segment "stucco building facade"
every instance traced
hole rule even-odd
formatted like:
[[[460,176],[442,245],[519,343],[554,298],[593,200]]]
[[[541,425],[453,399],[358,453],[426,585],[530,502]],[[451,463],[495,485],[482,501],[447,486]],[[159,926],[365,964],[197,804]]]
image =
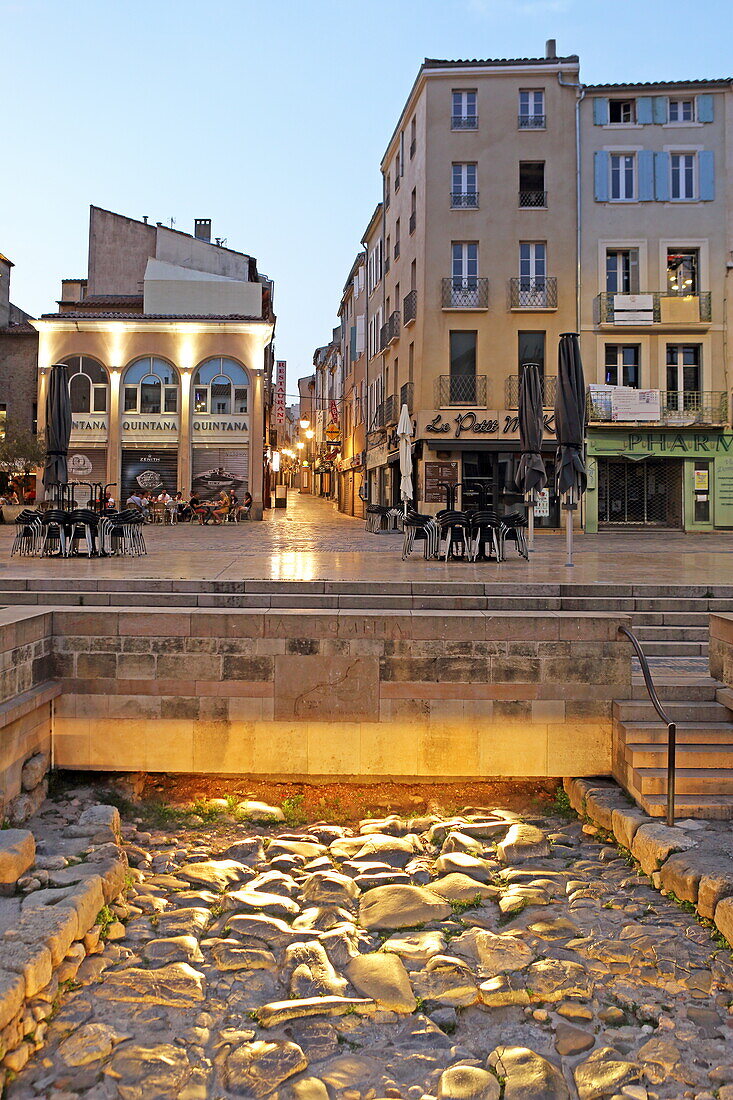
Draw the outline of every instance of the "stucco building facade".
[[[10,301],[10,285],[13,263],[0,253],[0,434],[4,433],[7,420],[22,431],[32,432],[36,425],[38,335],[30,322],[31,316]]]

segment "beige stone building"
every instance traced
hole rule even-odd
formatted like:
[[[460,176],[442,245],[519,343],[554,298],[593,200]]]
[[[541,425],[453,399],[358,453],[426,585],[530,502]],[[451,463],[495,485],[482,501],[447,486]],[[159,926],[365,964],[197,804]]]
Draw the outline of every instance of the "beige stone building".
[[[699,530],[733,526],[733,436],[730,429],[730,386],[726,307],[730,292],[733,87],[730,80],[698,80],[651,84],[587,86],[580,110],[581,125],[582,235],[582,349],[587,382],[592,385],[588,434],[590,485],[586,500],[586,528],[650,525]]]
[[[58,311],[33,322],[39,334],[38,381],[39,429],[43,429],[46,381],[52,363],[68,363],[73,420],[70,450],[70,475],[75,481],[113,485],[113,494],[123,502],[135,488],[197,490],[203,497],[215,495],[222,488],[233,488],[241,497],[248,489],[253,495],[252,517],[261,518],[263,503],[263,467],[269,411],[266,407],[272,368],[273,284],[258,272],[255,259],[210,240],[211,222],[199,219],[194,236],[91,207],[88,272],[84,279],[64,280]]]
[[[436,511],[447,499],[440,481],[457,484],[456,502],[468,505],[482,498],[500,508],[515,502],[514,471],[518,456],[517,410],[519,373],[525,362],[539,362],[545,377],[548,410],[546,460],[551,474],[554,457],[552,406],[559,333],[576,327],[575,105],[579,66],[577,57],[557,58],[550,43],[546,57],[513,61],[426,61],[421,68],[382,160],[383,200],[367,230],[368,344],[368,467],[370,500],[397,504],[399,484],[396,426],[402,404],[406,404],[415,421],[415,478],[419,510]],[[559,519],[554,498],[540,522],[554,525]]]
[[[0,253],[0,438],[4,435],[6,421],[11,422],[18,430],[30,432],[35,430],[38,335],[30,323],[30,315],[10,301],[10,286],[13,263]]]
[[[362,518],[364,514],[366,442],[365,410],[366,404],[366,254],[360,251],[355,259],[345,285],[339,310],[341,337],[341,353],[343,368],[343,394],[340,419],[342,439],[341,451],[336,463],[338,476],[339,506],[340,511]]]

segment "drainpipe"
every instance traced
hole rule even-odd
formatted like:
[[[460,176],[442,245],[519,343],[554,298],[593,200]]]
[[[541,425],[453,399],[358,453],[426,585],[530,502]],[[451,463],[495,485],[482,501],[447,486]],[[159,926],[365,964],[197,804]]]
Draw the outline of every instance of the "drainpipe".
[[[564,87],[570,87],[576,89],[575,121],[576,143],[576,299],[576,328],[579,335],[581,328],[581,248],[582,244],[581,199],[581,142],[580,119],[580,105],[586,94],[586,86],[580,82],[572,82],[563,80],[562,73],[558,72],[557,77],[559,84]]]

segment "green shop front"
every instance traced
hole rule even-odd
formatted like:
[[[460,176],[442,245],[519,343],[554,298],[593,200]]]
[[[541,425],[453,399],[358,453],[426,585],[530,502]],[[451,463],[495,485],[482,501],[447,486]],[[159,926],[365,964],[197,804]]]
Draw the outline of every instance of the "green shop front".
[[[590,532],[610,528],[624,529],[649,527],[699,531],[733,527],[733,432],[720,429],[651,428],[640,426],[635,428],[589,428],[587,440],[588,490],[586,498],[586,530]]]

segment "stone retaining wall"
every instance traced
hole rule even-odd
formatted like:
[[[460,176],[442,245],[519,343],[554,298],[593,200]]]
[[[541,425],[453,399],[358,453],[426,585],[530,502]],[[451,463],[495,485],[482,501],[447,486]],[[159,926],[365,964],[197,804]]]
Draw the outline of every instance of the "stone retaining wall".
[[[61,689],[51,681],[52,665],[52,613],[36,613],[31,617],[22,609],[0,608],[0,820],[7,819],[13,824],[22,823],[36,811],[45,796],[47,788],[46,776],[51,752],[52,700]]]
[[[651,817],[631,803],[622,790],[612,782],[575,778],[565,778],[563,784],[573,809],[601,829],[611,834],[621,846],[629,850],[656,888],[694,906],[699,916],[712,922],[733,948],[733,857],[704,822],[692,821],[670,828]]]
[[[710,614],[710,631],[709,664],[711,675],[729,686],[733,686],[733,616],[724,614]]]
[[[89,608],[81,611],[53,609],[54,674],[63,692],[55,710],[54,747],[58,767],[164,772],[210,772],[224,774],[399,777],[552,776],[611,773],[611,702],[630,693],[630,647],[617,628],[629,620],[621,615],[491,612],[379,611],[182,610]]]
[[[25,895],[23,901],[8,900],[6,904],[14,906],[12,925],[0,939],[0,1092],[9,1072],[19,1072],[33,1052],[40,1048],[61,982],[73,980],[86,956],[100,950],[99,912],[122,893],[126,885],[127,859],[120,845],[120,822],[118,810],[110,806],[92,806],[79,816],[78,823],[64,831],[65,858],[37,856],[33,833],[23,829],[0,832],[0,872],[4,893],[15,889],[16,880],[36,876],[48,885],[39,889],[40,881],[26,883],[28,888],[37,887]]]

